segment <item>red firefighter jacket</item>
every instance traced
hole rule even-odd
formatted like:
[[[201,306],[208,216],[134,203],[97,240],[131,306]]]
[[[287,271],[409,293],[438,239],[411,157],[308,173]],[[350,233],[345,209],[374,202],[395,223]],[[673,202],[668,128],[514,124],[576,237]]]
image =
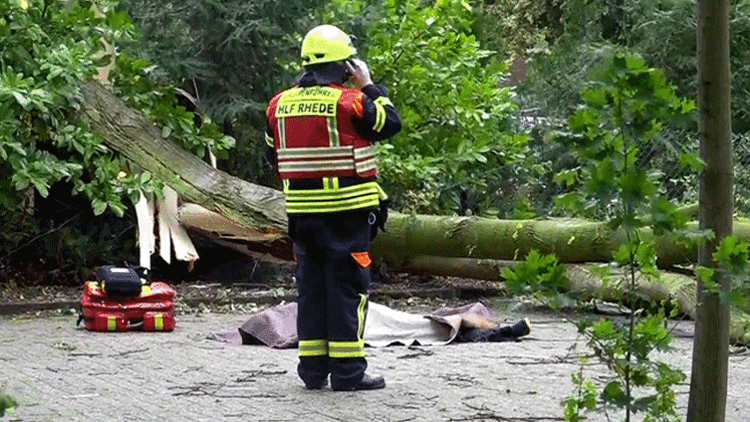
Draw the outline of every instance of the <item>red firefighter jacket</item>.
[[[361,91],[334,84],[327,85],[299,86],[278,93],[270,102],[267,109],[267,127],[266,140],[270,159],[284,182],[288,214],[332,212],[364,208],[374,208],[386,196],[374,180],[377,174],[375,142],[391,136],[400,130],[401,125],[398,113],[388,98],[384,87],[370,84]]]

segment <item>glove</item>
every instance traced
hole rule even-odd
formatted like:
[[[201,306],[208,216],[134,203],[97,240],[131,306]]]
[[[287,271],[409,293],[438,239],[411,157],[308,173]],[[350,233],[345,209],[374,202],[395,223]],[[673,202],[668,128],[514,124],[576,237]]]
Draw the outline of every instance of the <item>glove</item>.
[[[373,83],[370,74],[367,64],[362,60],[354,58],[346,61],[347,72],[356,89],[360,90],[364,87]]]

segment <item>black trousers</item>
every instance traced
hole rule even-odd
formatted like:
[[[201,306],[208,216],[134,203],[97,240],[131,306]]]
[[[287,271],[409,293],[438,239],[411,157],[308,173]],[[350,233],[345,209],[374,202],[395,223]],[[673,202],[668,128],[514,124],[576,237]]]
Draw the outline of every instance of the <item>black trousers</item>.
[[[370,268],[359,253],[369,252],[377,212],[367,210],[355,210],[335,213],[289,215],[289,233],[294,243],[294,251],[297,263],[295,276],[298,292],[298,307],[297,330],[300,341],[300,360],[297,373],[307,386],[318,386],[330,375],[331,386],[344,388],[357,383],[362,379],[367,365],[364,355],[363,335],[368,295],[371,287]]]

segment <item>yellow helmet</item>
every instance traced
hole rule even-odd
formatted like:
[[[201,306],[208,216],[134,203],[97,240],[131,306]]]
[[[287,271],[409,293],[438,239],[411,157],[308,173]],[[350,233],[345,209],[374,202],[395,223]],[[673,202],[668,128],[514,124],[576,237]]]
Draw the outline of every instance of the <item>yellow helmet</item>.
[[[356,54],[356,50],[352,44],[350,37],[340,29],[331,25],[322,25],[314,28],[307,33],[302,43],[301,52],[302,64],[305,66],[322,63],[341,61],[348,59]]]

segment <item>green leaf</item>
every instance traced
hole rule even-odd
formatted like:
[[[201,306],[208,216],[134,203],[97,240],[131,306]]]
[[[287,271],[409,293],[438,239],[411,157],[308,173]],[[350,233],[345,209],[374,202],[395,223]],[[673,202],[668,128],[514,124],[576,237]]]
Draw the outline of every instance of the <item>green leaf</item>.
[[[697,172],[702,171],[705,165],[701,159],[695,154],[681,153],[679,156],[679,161],[681,166],[686,167],[692,170]]]
[[[31,181],[26,172],[18,171],[13,175],[12,179],[15,185],[16,190],[24,190],[30,185]]]
[[[607,320],[603,320],[598,323],[594,324],[592,328],[592,335],[598,338],[608,338],[612,336],[615,332],[614,327],[611,321]]]
[[[98,216],[103,214],[107,207],[107,202],[97,198],[96,198],[92,200],[92,206],[94,214]]]
[[[714,278],[715,274],[715,270],[714,269],[702,266],[698,266],[695,271],[698,277],[699,281],[703,282],[704,287],[710,291],[718,292],[718,286]]]
[[[649,411],[656,402],[658,398],[654,395],[650,395],[652,396],[642,397],[634,400],[632,408],[633,408],[634,412],[642,412],[644,413]]]
[[[555,206],[565,208],[570,210],[576,212],[582,209],[582,205],[581,196],[578,192],[571,192],[569,193],[560,195],[554,198]]]
[[[32,181],[34,185],[34,186],[39,193],[41,197],[46,198],[49,193],[49,189],[48,191],[49,186],[46,181],[41,180],[37,179],[33,179]]]
[[[587,89],[582,91],[582,99],[586,102],[588,106],[592,107],[597,108],[604,106],[607,102],[607,92],[603,89]]]
[[[737,274],[748,270],[748,258],[750,245],[748,243],[739,241],[736,236],[728,236],[723,239],[714,255],[714,259],[721,264],[721,266],[732,274]]]
[[[618,381],[612,381],[606,385],[602,391],[602,398],[605,402],[612,403],[620,407],[624,407],[628,403],[629,399],[625,393],[622,384]]]
[[[649,386],[651,380],[646,369],[644,368],[634,368],[631,372],[631,380],[634,386],[639,387]],[[646,359],[645,355],[650,348],[644,346],[646,349],[645,353],[642,354],[642,359]]]
[[[20,92],[16,91],[15,90],[12,94],[13,96],[20,105],[27,111],[31,109],[31,101],[27,96]]]
[[[594,110],[585,109],[584,110],[580,110],[572,115],[569,119],[568,123],[571,130],[575,133],[585,133],[591,128],[595,127],[598,122],[597,114]]]
[[[131,22],[127,14],[123,12],[113,12],[108,14],[107,19],[107,24],[113,28],[111,29],[119,30],[126,29],[132,26]]]

